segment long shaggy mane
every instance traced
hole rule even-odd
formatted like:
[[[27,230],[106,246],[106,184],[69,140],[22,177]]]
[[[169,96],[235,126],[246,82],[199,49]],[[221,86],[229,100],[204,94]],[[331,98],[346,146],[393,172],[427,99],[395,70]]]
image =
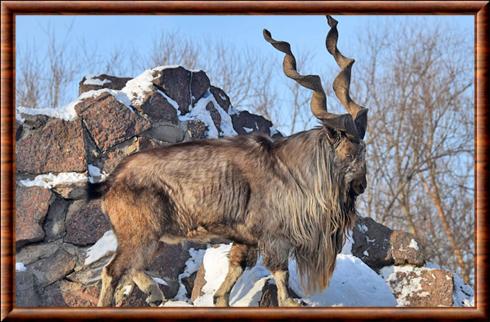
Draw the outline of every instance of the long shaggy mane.
[[[351,196],[344,183],[342,170],[336,167],[334,161],[334,152],[322,132],[318,131],[315,136],[310,136],[307,140],[316,140],[317,142],[303,145],[312,149],[303,151],[302,158],[303,167],[291,169],[296,184],[294,189],[288,189],[288,194],[281,203],[283,209],[278,213],[284,216],[283,222],[293,247],[292,254],[296,260],[302,286],[307,294],[315,293],[327,287],[335,266],[336,258],[343,246],[347,230],[352,227],[355,216],[355,197]]]

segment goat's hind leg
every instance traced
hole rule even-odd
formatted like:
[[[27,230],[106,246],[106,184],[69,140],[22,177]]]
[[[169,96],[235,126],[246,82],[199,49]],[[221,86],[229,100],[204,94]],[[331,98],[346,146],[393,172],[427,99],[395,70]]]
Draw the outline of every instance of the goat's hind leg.
[[[127,271],[130,264],[130,259],[122,253],[116,253],[116,256],[112,259],[110,263],[105,266],[102,270],[101,276],[102,282],[101,290],[97,306],[101,307],[112,306],[113,302],[114,293],[116,288],[123,276]]]
[[[227,275],[220,287],[215,293],[213,298],[215,306],[220,306],[224,307],[229,306],[229,295],[233,287],[238,279],[241,275],[243,271],[246,266],[246,261],[249,248],[245,245],[241,244],[233,243],[229,255],[229,267]]]

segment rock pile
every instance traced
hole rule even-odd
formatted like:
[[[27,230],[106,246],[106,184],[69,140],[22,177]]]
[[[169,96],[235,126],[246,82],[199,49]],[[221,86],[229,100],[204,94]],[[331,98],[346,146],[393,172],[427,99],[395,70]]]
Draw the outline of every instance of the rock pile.
[[[234,109],[229,98],[223,90],[210,84],[210,80],[203,71],[188,71],[182,67],[159,67],[145,72],[134,79],[102,75],[85,77],[79,84],[79,98],[62,109],[33,109],[21,107],[17,108],[16,139],[17,180],[16,191],[16,261],[19,267],[16,276],[17,304],[24,306],[91,306],[96,304],[100,270],[108,256],[98,262],[86,265],[87,251],[112,228],[100,208],[100,201],[85,201],[86,180],[97,181],[108,175],[124,157],[138,151],[170,144],[209,137],[219,137],[258,132],[270,135],[277,133],[272,127],[272,123],[260,116]],[[174,297],[179,287],[177,279],[189,255],[185,247],[165,245],[151,267],[155,276],[166,278],[162,288],[167,296]],[[143,295],[135,292],[126,305],[145,306]]]
[[[215,138],[240,134],[261,133],[274,137],[281,134],[272,127],[271,122],[258,115],[235,109],[224,91],[212,85],[205,72],[188,70],[181,67],[158,67],[147,71],[135,78],[122,78],[107,75],[87,76],[80,82],[78,99],[61,109],[33,109],[22,107],[17,108],[16,138],[17,142],[16,229],[16,300],[18,306],[95,306],[99,292],[101,269],[109,260],[117,245],[110,224],[100,208],[100,201],[85,201],[85,187],[87,180],[94,182],[105,179],[123,158],[138,151],[170,144],[209,137]],[[411,235],[401,231],[394,231],[368,218],[359,218],[352,233],[350,252],[383,277],[401,306],[440,306],[463,305],[453,301],[454,289],[458,287],[466,293],[472,293],[471,289],[459,283],[455,285],[453,275],[448,271],[426,267],[422,246]],[[191,302],[198,301],[207,282],[205,268],[201,263],[205,245],[162,245],[148,272],[157,282],[168,299]],[[262,297],[257,300],[259,306],[276,306],[277,302],[275,284],[263,279]],[[145,297],[138,289],[121,289],[129,295],[123,306],[146,306]]]

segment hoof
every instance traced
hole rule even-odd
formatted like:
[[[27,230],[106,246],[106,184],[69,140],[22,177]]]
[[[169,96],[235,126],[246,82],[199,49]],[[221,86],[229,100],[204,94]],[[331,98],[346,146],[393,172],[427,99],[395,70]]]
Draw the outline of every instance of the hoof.
[[[213,299],[214,305],[217,307],[229,307],[229,301],[227,297],[223,296],[214,296]]]
[[[165,302],[165,300],[164,296],[162,292],[158,286],[156,286],[150,293],[150,295],[146,298],[146,302],[150,305],[148,306],[155,307],[160,306],[161,304]]]
[[[298,299],[288,298],[279,303],[279,306],[286,307],[301,307],[306,306],[306,303]]]

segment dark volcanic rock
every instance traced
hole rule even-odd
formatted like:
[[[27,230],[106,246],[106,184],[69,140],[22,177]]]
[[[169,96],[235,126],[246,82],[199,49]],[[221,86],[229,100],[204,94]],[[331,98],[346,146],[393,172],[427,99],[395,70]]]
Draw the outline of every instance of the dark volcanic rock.
[[[230,100],[227,94],[221,89],[217,87],[211,85],[210,90],[210,91],[220,106],[221,106],[227,113],[231,104]]]
[[[63,280],[50,285],[44,289],[42,298],[43,298],[41,306],[52,307],[93,307],[97,305],[100,288],[98,285],[83,285]]]
[[[139,134],[151,127],[150,122],[133,112],[126,106],[118,101],[111,95],[97,101],[97,103],[89,106],[85,105],[82,107],[77,106],[77,111],[84,121],[87,128],[99,149],[104,151],[119,143],[127,140],[134,136]]]
[[[100,200],[94,200],[87,203],[85,200],[77,200],[70,205],[66,218],[65,226],[66,234],[63,241],[77,245],[87,245],[94,244],[107,231],[111,229],[110,223],[107,217],[102,212],[100,205]]]
[[[38,291],[36,286],[37,282],[33,273],[28,271],[17,271],[15,276],[16,298],[16,306],[25,307],[35,307],[40,305],[40,299]]]
[[[177,113],[176,109],[159,93],[154,93],[142,106],[142,111],[149,117],[152,122],[164,121],[169,122],[174,124],[178,124],[178,120]]]
[[[213,121],[220,134],[222,132],[221,127],[221,116],[216,108],[212,102],[209,102],[206,106],[206,110],[209,111],[210,114]]]
[[[167,299],[175,297],[179,288],[178,277],[184,270],[186,261],[190,256],[188,250],[180,245],[172,245],[160,243],[156,257],[153,257],[151,265],[147,269],[150,275],[159,277],[165,280],[168,285],[160,285]]]
[[[262,133],[267,135],[271,135],[270,128],[272,127],[272,123],[270,121],[259,115],[252,114],[247,111],[241,111],[238,113],[234,114],[231,116],[234,129],[238,134],[243,135],[250,133]]]
[[[425,256],[422,248],[413,235],[402,231],[394,231],[368,217],[358,217],[358,218],[353,230],[353,239],[352,254],[358,257],[374,270],[378,270],[384,266],[388,266],[394,264],[398,265],[409,264],[418,266],[422,266],[425,262]]]
[[[57,173],[62,172],[84,172],[87,166],[82,128],[80,120],[70,121],[66,121],[59,119],[50,119],[43,127],[32,131],[27,135],[21,138],[17,143],[16,157],[17,171],[34,174],[53,172]]]
[[[44,287],[53,283],[61,279],[73,270],[76,264],[76,260],[71,254],[64,250],[65,249],[60,248],[52,255],[46,258],[40,260],[28,266],[28,270],[33,272],[36,277],[38,281],[40,286]]]
[[[112,75],[101,74],[88,79],[85,77],[80,81],[79,86],[79,95],[85,92],[92,90],[98,90],[104,88],[119,90],[123,88],[129,80],[133,78],[110,76]]]
[[[161,71],[161,73],[159,77],[153,81],[156,86],[172,99],[176,101],[182,114],[185,114],[189,112],[189,106],[191,106],[201,98],[210,86],[209,79],[205,73],[201,71],[197,72],[191,72],[179,66],[174,68],[167,68]]]
[[[42,228],[45,218],[48,212],[49,207],[52,200],[52,193],[46,189],[38,187],[25,187],[17,184],[16,191],[16,246],[19,247],[27,243],[42,240],[45,234]]]

